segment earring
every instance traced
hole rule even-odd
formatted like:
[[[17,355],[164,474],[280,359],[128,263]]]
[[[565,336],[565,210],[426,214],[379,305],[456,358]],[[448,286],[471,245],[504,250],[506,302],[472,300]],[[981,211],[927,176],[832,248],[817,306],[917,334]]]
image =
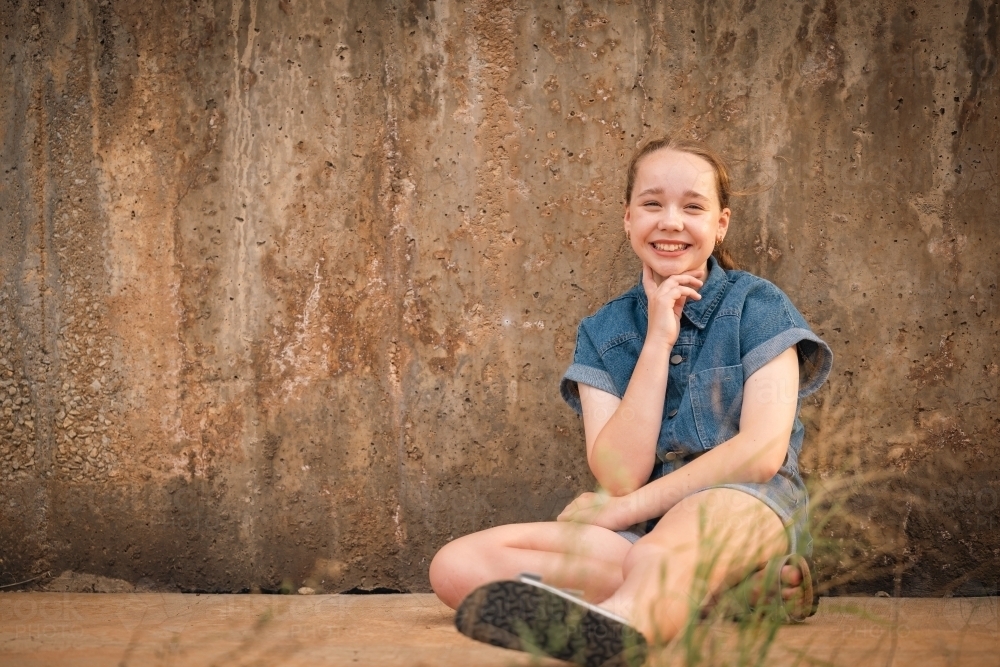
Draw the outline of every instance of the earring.
[[[723,237],[717,237],[715,241],[715,245],[714,246],[716,249],[720,247],[723,241]]]
[[[625,230],[626,239],[630,241],[630,234],[629,230]]]

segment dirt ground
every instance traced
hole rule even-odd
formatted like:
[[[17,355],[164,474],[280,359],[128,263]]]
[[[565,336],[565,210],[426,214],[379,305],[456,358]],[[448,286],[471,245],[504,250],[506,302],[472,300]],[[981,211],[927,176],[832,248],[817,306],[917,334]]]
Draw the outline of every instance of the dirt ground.
[[[452,624],[453,613],[429,594],[277,596],[247,595],[9,593],[0,595],[0,665],[5,666],[206,665],[491,665],[564,664],[553,661],[533,661],[528,655],[479,644],[460,635]],[[856,598],[823,598],[818,614],[803,625],[781,627],[769,654],[767,665],[921,666],[996,665],[1000,647],[1000,598],[902,599]],[[686,664],[725,665],[753,664],[745,649],[741,659],[740,636],[734,624],[720,623],[706,628],[699,659],[678,646],[655,657],[649,664],[675,665]]]

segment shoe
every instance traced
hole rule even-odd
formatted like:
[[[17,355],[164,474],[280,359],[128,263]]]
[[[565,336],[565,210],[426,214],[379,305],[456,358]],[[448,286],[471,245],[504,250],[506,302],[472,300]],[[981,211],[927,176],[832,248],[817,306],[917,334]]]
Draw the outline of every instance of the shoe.
[[[464,599],[456,613],[455,623],[458,630],[470,638],[496,646],[547,656],[589,667],[638,667],[645,662],[647,650],[645,638],[624,619],[561,590],[544,584],[535,575],[521,575],[518,581],[497,581],[477,588]]]

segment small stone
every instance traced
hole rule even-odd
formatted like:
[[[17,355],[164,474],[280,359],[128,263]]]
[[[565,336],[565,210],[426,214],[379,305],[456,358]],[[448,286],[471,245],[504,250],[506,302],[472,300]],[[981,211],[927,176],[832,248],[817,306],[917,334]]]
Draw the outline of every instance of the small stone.
[[[313,595],[317,593],[312,587],[303,586],[298,589],[298,594],[303,595]]]

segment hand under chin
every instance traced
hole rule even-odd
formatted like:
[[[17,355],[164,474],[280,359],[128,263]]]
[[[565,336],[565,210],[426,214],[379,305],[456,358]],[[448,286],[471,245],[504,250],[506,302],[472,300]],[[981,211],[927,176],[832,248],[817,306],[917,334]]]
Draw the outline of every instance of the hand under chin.
[[[687,275],[698,279],[703,283],[707,281],[708,276],[707,263],[706,265],[696,269],[691,269],[676,275]],[[658,286],[665,280],[671,276],[661,276],[653,271],[655,283]]]

